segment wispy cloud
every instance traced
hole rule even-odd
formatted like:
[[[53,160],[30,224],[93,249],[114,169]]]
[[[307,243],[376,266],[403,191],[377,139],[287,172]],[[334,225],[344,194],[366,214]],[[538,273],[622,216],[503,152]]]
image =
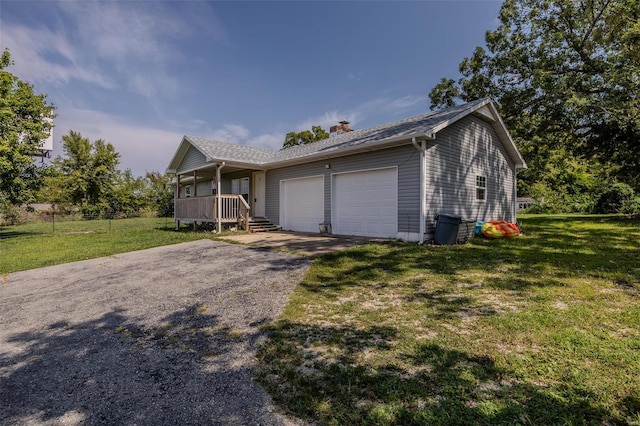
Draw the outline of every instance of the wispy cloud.
[[[331,111],[322,114],[322,115],[310,118],[296,125],[296,130],[300,131],[309,129],[313,126],[318,125],[328,131],[331,126],[335,125],[339,122],[344,120],[348,121],[352,124],[356,123],[358,115],[356,111],[347,112]]]
[[[352,128],[357,128],[358,122],[367,122],[373,119],[392,120],[402,114],[413,113],[417,110],[423,110],[427,112],[427,95],[408,95],[399,98],[383,97],[374,98],[355,106],[354,108],[341,111],[330,111],[314,117],[304,120],[295,126],[295,130],[302,130],[309,129],[315,125],[319,125],[328,131],[330,127],[344,120],[349,121]],[[382,124],[384,121],[370,124]],[[425,108],[418,108],[421,104]]]
[[[389,112],[393,114],[397,114],[413,108],[418,105],[421,104],[426,106],[428,100],[426,94],[424,95],[408,95],[401,98],[393,99],[389,101],[384,103],[383,110]]]
[[[17,74],[30,81],[63,84],[76,80],[111,89],[115,87],[149,97],[159,95],[173,95],[178,93],[180,85],[172,73],[172,67],[177,67],[183,58],[177,42],[200,33],[205,33],[213,40],[223,41],[226,37],[222,25],[216,19],[209,4],[196,2],[184,10],[171,3],[163,2],[109,2],[84,1],[80,2],[46,2],[47,11],[58,18],[51,19],[48,26],[33,27],[16,24],[7,20],[1,22],[0,35],[4,45],[9,47],[16,63]],[[75,31],[65,31],[71,27]]]
[[[347,74],[347,79],[350,80],[354,81],[359,82],[363,79],[364,75],[365,74],[361,71],[352,71]]]
[[[72,80],[76,80],[93,84],[103,88],[115,88],[117,84],[100,69],[91,64],[84,62],[76,48],[65,38],[63,34],[46,29],[32,29],[3,22],[0,26],[0,35],[4,45],[10,49],[12,59],[15,63],[15,71],[21,78],[31,82],[41,82],[57,84],[67,83]],[[56,60],[52,60],[55,55]]]

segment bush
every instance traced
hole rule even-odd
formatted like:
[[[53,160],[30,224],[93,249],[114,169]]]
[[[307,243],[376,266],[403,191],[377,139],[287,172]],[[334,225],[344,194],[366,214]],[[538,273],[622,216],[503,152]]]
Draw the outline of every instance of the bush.
[[[13,205],[8,204],[0,207],[0,225],[6,226],[9,225],[20,225],[28,222],[29,214],[26,210]]]
[[[640,197],[637,197],[633,199],[626,203],[623,209],[623,213],[635,217],[640,217]]]
[[[594,213],[601,213],[605,214],[614,213],[622,213],[624,210],[626,205],[632,202],[634,198],[634,191],[632,187],[624,183],[615,183],[607,185],[597,196],[594,208]]]

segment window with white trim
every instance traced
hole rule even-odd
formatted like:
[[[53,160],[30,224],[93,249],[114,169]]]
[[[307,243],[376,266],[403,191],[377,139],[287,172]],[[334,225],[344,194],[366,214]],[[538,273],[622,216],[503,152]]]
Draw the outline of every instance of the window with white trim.
[[[486,177],[484,176],[478,175],[476,176],[475,195],[475,199],[478,201],[485,201],[486,199]]]
[[[187,185],[184,187],[185,191],[185,197],[191,197],[191,185]]]

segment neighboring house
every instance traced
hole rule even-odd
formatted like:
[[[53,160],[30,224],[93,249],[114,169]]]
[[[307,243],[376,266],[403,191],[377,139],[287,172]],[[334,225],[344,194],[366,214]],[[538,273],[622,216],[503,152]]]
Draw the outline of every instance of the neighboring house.
[[[522,197],[518,197],[517,200],[518,207],[518,211],[522,210],[526,210],[533,206],[534,205],[538,204],[538,200],[534,199],[535,198]]]
[[[483,99],[466,104],[361,130],[345,131],[318,142],[276,151],[185,136],[166,171],[176,175],[176,222],[218,222],[236,222],[246,227],[248,216],[265,217],[285,230],[319,232],[319,224],[325,224],[333,234],[396,238],[414,241],[430,240],[433,235],[436,215],[441,213],[456,214],[471,220],[516,219],[516,173],[526,165],[490,99]]]

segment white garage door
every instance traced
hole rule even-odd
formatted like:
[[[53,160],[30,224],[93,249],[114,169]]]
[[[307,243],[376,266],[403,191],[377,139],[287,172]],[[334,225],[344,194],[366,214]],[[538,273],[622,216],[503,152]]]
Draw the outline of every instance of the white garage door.
[[[280,224],[284,230],[288,230],[308,232],[319,232],[319,224],[324,222],[324,176],[313,177],[281,181],[280,220]]]
[[[395,238],[397,233],[397,168],[388,168],[377,170],[339,174],[333,175],[333,206],[332,231],[336,234]]]

